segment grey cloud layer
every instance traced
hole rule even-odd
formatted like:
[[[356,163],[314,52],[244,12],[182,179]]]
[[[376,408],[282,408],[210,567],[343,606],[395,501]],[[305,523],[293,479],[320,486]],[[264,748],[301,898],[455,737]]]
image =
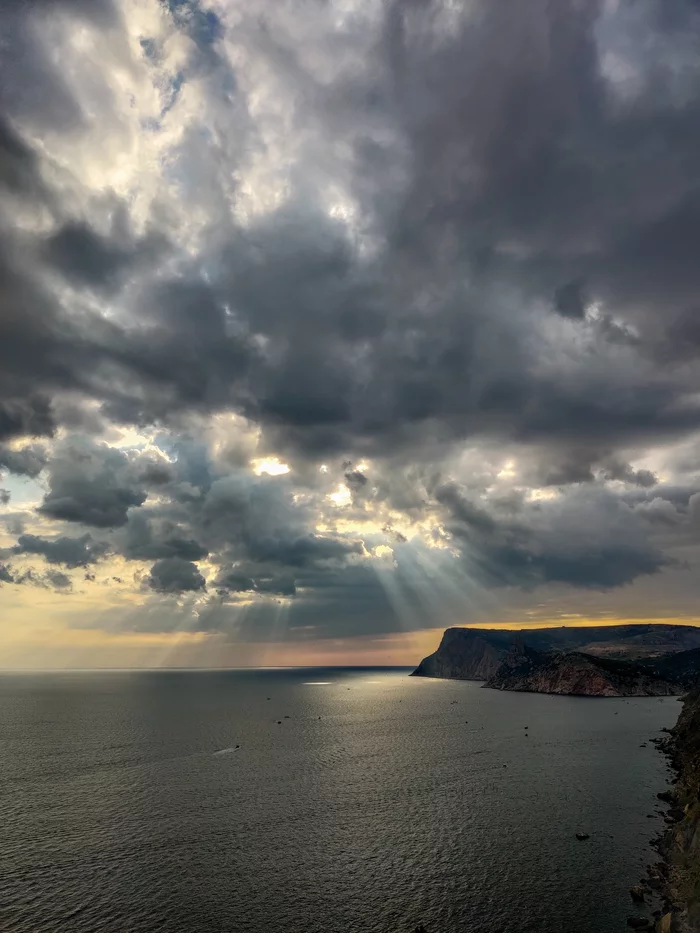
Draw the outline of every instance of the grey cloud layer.
[[[0,22],[16,53],[0,67],[0,470],[40,478],[46,488],[37,514],[56,530],[19,538],[14,551],[77,569],[112,553],[153,564],[143,588],[155,594],[189,593],[212,600],[211,625],[238,599],[273,606],[293,597],[293,625],[314,625],[321,633],[392,630],[409,590],[434,559],[443,595],[471,574],[484,588],[551,586],[609,590],[678,565],[674,550],[695,540],[689,499],[700,487],[696,454],[676,452],[700,431],[700,268],[696,260],[700,215],[696,176],[700,148],[700,12],[692,0],[479,2],[463,6],[402,1],[359,10],[344,20],[324,9],[186,0],[153,4],[150,18],[127,3],[64,2],[2,7]],[[261,432],[253,449],[282,457],[293,469],[287,476],[253,477],[248,450],[213,453],[211,427],[222,413],[236,413]],[[110,39],[114,62],[88,61],[80,89],[59,71],[48,37],[70,49],[71,26],[82,19]],[[143,177],[125,193],[109,171],[136,137],[143,148]],[[111,445],[113,425],[153,432],[164,456]],[[133,123],[134,104],[111,76],[114,64],[158,107]],[[79,141],[88,154],[83,178],[63,157]],[[517,480],[506,480],[493,465],[494,450],[517,463]],[[348,502],[336,509],[327,498],[341,484]]]
[[[85,567],[100,560],[109,551],[109,546],[104,542],[95,541],[88,533],[78,538],[66,536],[58,536],[53,539],[47,539],[31,534],[23,534],[18,537],[17,545],[12,552],[16,554],[36,554],[44,556],[47,562],[53,564],[63,564],[69,568]]]

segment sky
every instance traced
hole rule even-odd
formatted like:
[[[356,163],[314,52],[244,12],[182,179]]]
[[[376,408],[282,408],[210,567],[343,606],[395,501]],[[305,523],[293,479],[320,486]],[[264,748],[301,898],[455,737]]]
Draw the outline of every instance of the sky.
[[[201,0],[3,0],[0,4],[0,668],[414,663],[434,648],[447,625],[525,626],[647,620],[700,622],[700,7],[694,0]]]

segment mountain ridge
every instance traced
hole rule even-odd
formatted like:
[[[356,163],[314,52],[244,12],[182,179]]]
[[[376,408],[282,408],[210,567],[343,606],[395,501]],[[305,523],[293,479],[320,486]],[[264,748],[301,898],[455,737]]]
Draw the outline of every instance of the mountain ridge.
[[[520,629],[446,628],[437,650],[423,659],[411,676],[487,681],[493,677],[508,655],[514,640],[526,644],[530,649],[545,654],[554,652],[567,653],[575,651],[604,659],[631,661],[645,659],[666,666],[655,671],[656,676],[663,679],[674,665],[667,659],[672,655],[698,649],[700,662],[700,627],[660,623],[635,623],[609,626],[563,626],[559,628]]]

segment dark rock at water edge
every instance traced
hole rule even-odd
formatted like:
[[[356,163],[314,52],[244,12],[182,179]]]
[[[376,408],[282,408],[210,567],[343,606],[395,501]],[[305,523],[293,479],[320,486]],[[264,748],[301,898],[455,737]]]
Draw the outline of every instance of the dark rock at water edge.
[[[663,897],[664,915],[656,922],[656,933],[693,933],[700,930],[700,691],[695,690],[684,698],[684,704],[677,723],[667,738],[656,741],[657,747],[668,755],[679,777],[673,791],[662,791],[657,797],[673,805],[666,818],[667,826],[658,844],[658,850],[663,861],[648,867],[648,884]]]
[[[632,916],[627,919],[627,925],[634,929],[644,930],[649,929],[653,926],[652,921],[645,917],[639,916]]]

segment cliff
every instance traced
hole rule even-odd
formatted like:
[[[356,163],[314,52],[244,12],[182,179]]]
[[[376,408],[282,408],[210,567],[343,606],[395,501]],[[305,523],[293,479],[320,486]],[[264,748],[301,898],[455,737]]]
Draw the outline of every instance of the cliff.
[[[667,827],[657,846],[664,861],[649,868],[649,876],[645,883],[663,896],[666,913],[656,924],[657,933],[697,933],[700,929],[700,690],[685,696],[683,709],[668,741],[656,741],[670,756],[678,775],[671,792],[663,792],[657,796],[672,805],[665,819]]]
[[[658,624],[638,624],[634,625],[548,628],[519,630],[450,628],[445,631],[437,651],[423,659],[414,672],[414,676],[420,676],[472,680],[488,680],[494,675],[505,658],[514,637],[523,639],[533,650],[545,653],[554,651],[567,652],[577,651],[600,658],[623,659],[653,659],[669,654],[695,649],[700,653],[700,627]],[[658,675],[663,679],[664,673],[660,671]]]
[[[634,663],[597,657],[578,652],[562,654],[542,654],[522,644],[516,644],[498,669],[486,683],[486,687],[503,690],[584,696],[609,697],[636,696],[660,696],[675,695],[682,691],[679,685],[657,674],[650,666]]]
[[[512,633],[507,631],[501,632],[493,632],[485,630],[451,628],[445,631],[437,651],[422,660],[412,675],[417,676],[470,680],[487,680],[496,672],[507,653]]]

